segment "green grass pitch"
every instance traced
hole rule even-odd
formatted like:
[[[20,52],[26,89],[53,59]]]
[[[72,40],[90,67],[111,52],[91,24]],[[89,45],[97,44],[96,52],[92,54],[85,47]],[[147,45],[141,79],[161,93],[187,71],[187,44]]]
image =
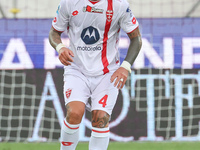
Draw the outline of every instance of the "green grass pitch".
[[[110,142],[108,149],[109,150],[200,150],[200,142],[126,142],[128,143],[120,142]],[[59,143],[0,143],[0,150],[59,150]],[[88,150],[88,142],[85,143],[81,142],[80,142],[77,147],[76,150]]]

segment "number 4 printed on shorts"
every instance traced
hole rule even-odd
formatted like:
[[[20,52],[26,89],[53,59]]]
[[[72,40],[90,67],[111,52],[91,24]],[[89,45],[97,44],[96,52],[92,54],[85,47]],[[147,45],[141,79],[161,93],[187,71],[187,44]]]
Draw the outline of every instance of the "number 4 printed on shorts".
[[[108,96],[109,95],[105,95],[99,102],[100,105],[101,103],[103,108],[104,107],[108,104],[106,104]]]

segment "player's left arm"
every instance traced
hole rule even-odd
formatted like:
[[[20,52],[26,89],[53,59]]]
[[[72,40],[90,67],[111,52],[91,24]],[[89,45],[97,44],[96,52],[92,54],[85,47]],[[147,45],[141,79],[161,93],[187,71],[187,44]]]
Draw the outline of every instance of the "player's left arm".
[[[128,72],[131,72],[131,67],[133,64],[135,60],[138,55],[142,45],[141,35],[138,27],[133,31],[132,32],[127,34],[130,39],[130,43],[127,54],[119,69],[117,69],[114,73],[111,78],[111,82],[115,81],[114,86],[117,86],[118,89],[124,88],[123,87],[126,81],[128,76]]]

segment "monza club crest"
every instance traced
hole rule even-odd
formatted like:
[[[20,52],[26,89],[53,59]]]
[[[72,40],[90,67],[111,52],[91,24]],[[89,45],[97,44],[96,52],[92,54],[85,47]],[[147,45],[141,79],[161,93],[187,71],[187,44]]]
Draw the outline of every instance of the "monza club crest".
[[[109,22],[112,21],[113,15],[113,10],[107,10],[106,13],[107,22],[108,20]]]
[[[67,91],[65,92],[67,99],[70,97],[72,90],[73,89],[67,89]]]

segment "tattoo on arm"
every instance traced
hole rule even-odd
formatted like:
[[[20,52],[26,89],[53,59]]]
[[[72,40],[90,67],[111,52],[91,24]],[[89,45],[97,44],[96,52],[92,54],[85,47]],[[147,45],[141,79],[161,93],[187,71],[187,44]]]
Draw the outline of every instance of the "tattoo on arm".
[[[138,36],[140,36],[140,33],[138,27],[136,30],[128,34],[129,38],[132,39]]]
[[[142,45],[142,42],[140,32],[138,27],[137,29],[130,33],[128,35],[130,39],[130,43],[127,54],[125,60],[129,62],[131,65],[133,64],[135,60],[138,55]]]
[[[110,115],[105,112],[104,112],[100,110],[94,110],[92,113],[92,126],[95,127],[99,128],[103,128],[108,126],[108,122],[109,122]]]
[[[49,33],[49,41],[53,48],[55,49],[58,44],[62,42],[61,40],[61,36],[62,32],[59,32],[53,29],[53,27],[52,27]]]

